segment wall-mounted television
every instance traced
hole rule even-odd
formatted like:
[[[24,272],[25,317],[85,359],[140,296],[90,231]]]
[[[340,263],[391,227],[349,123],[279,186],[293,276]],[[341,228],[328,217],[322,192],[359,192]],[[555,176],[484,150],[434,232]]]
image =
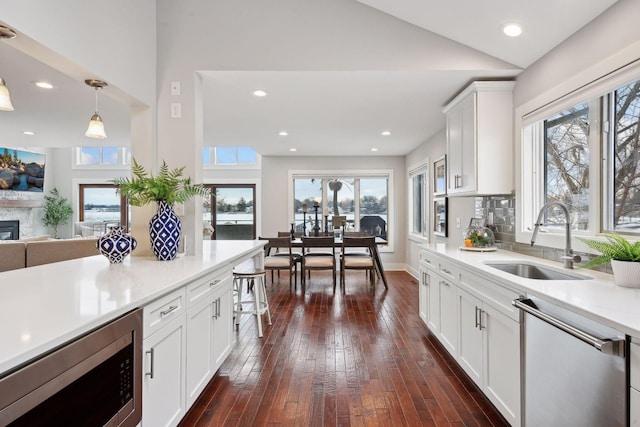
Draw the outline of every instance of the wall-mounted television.
[[[45,160],[45,154],[4,147],[0,147],[0,190],[26,191],[29,192],[43,192],[44,182]]]

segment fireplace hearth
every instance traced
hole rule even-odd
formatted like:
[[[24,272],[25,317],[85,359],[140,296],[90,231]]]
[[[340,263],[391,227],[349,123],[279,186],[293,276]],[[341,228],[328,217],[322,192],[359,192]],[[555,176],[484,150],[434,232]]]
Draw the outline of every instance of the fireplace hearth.
[[[19,220],[6,220],[4,221],[0,221],[0,240],[19,240]]]

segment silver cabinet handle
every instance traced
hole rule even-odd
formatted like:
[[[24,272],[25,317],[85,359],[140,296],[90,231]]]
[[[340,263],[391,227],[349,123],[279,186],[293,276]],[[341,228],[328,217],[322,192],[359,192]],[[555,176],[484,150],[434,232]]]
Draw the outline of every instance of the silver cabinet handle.
[[[454,177],[454,188],[461,188],[462,186],[462,176],[458,174],[457,173]]]
[[[161,311],[160,314],[162,316],[168,315],[169,314],[179,308],[177,307],[179,306],[170,306],[167,310]]]
[[[425,286],[428,285],[430,285],[430,276],[429,274],[425,272],[424,275],[425,273]]]
[[[214,306],[213,313],[213,319],[217,319],[218,317],[218,299],[217,299],[213,301]]]
[[[216,308],[217,312],[217,318],[220,318],[221,316],[221,300],[220,296],[217,300]]]
[[[478,327],[480,331],[481,331],[487,327],[483,325],[482,320],[482,316],[485,311],[480,308],[478,308]]]
[[[527,313],[555,327],[580,340],[592,346],[603,353],[624,357],[625,355],[625,343],[624,339],[612,338],[614,339],[600,339],[586,332],[564,322],[537,309],[534,303],[529,299],[523,297],[517,299],[512,302],[514,306]]]
[[[219,284],[221,280],[219,279],[217,279],[212,282],[210,282],[210,286],[214,286],[218,284],[218,282]]]
[[[444,285],[448,287],[451,286],[445,281],[440,281],[439,283],[442,285]]]
[[[452,275],[452,274],[449,270],[445,268],[441,268],[441,271],[445,273],[445,274]]]
[[[145,352],[145,353],[150,355],[149,360],[150,371],[145,373],[145,376],[149,376],[151,380],[152,379],[154,378],[154,348],[149,349],[151,350]]]
[[[475,327],[478,328],[480,327],[480,323],[481,321],[479,319],[479,314],[481,310],[476,305],[475,310]]]

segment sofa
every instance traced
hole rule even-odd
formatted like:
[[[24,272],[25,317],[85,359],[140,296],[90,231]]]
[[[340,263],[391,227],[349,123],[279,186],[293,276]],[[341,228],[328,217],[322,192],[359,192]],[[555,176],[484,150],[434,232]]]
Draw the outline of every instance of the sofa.
[[[99,254],[96,247],[97,237],[91,238],[61,239],[37,240],[29,240],[7,241],[0,242],[0,272],[29,267],[45,264],[90,256]]]

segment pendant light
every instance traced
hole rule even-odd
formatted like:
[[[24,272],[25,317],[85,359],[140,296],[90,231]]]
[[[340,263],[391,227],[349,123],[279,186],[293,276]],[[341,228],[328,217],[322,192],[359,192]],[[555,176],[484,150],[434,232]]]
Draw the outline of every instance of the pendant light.
[[[10,98],[10,94],[8,88],[4,79],[0,77],[0,111],[15,111]],[[11,29],[7,27],[0,25],[0,39],[11,39],[16,37],[16,33]]]
[[[103,81],[92,79],[88,79],[84,82],[95,89],[95,112],[92,116],[87,130],[85,134],[87,137],[99,139],[106,139],[107,137],[104,129],[104,125],[102,119],[98,113],[98,90],[107,86],[107,83]]]

